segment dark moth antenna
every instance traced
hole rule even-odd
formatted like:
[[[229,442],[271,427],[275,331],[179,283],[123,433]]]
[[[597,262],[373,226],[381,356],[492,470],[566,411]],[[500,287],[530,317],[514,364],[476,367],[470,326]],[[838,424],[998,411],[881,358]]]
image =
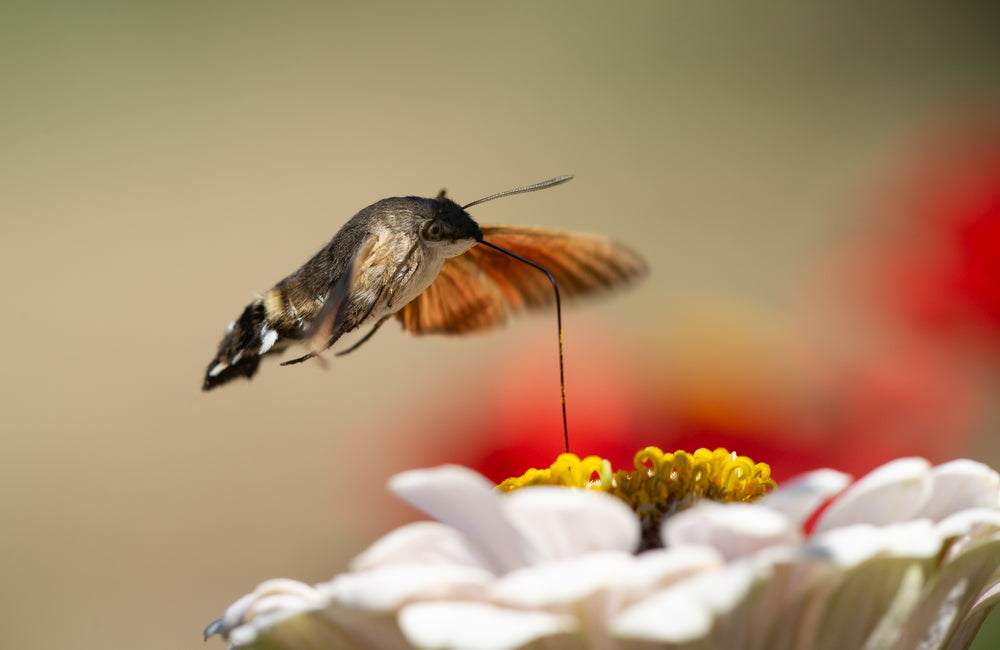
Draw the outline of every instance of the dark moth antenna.
[[[548,188],[562,184],[572,179],[573,175],[564,175],[558,177],[523,187],[503,191],[472,202],[463,206],[462,209],[466,210],[471,207],[496,199],[512,195],[530,192]]]
[[[482,239],[478,242],[542,271],[548,278],[554,290],[556,302],[558,335],[559,367],[562,417],[565,452],[569,453],[568,431],[566,409],[563,338],[563,330],[561,318],[561,303],[559,290],[555,279],[547,269],[534,262],[496,245]],[[463,210],[482,203],[507,196],[535,191],[555,186],[566,182],[572,179],[573,175],[564,175],[524,187],[503,191],[478,200],[462,206]]]

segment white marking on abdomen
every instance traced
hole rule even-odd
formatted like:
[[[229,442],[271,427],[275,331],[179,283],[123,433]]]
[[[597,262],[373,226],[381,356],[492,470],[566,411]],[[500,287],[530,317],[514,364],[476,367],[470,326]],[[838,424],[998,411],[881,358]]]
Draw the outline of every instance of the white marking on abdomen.
[[[257,355],[262,355],[272,348],[279,336],[277,331],[268,327],[267,325],[262,325],[260,334],[261,340],[261,345]]]

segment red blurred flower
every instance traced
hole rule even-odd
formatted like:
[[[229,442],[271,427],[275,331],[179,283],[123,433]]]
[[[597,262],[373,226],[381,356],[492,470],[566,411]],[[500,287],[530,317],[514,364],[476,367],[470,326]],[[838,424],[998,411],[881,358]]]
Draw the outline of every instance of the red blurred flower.
[[[895,229],[874,251],[884,272],[883,299],[910,325],[929,334],[939,335],[974,334],[979,342],[988,342],[994,348],[1000,340],[1000,128],[970,129],[937,137],[913,159],[905,163],[901,180],[888,199],[888,215]]]

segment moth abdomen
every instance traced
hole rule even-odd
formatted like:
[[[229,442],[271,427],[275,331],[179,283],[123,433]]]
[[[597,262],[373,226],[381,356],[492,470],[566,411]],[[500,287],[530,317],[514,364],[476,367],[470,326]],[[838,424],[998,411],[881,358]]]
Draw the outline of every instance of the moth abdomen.
[[[215,357],[208,367],[202,389],[209,390],[238,377],[250,378],[256,373],[261,356],[282,350],[291,342],[304,336],[305,322],[296,308],[292,306],[279,287],[275,287],[262,297],[255,300],[246,307],[239,318],[228,326]]]

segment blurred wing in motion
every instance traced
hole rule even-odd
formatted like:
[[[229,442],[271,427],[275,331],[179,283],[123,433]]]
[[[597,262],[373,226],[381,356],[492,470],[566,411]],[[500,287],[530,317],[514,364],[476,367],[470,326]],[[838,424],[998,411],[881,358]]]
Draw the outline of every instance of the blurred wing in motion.
[[[507,314],[548,305],[555,301],[552,286],[541,271],[485,246],[475,246],[461,255],[447,260],[436,280],[419,296],[396,313],[405,331],[415,334],[445,333],[456,334],[498,326],[504,322]],[[567,232],[542,228],[511,226],[482,226],[483,239],[543,266],[553,275],[563,296],[568,298],[613,290],[637,280],[646,272],[646,263],[634,252],[602,236]]]

